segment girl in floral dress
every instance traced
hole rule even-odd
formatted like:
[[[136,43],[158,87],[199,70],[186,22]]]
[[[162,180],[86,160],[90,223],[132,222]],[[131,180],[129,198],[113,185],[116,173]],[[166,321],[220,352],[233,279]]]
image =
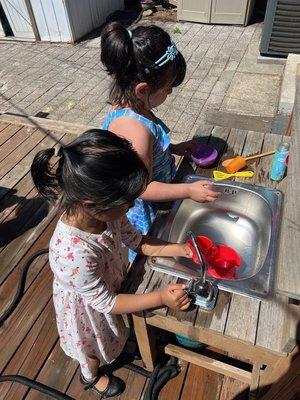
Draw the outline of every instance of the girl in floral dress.
[[[202,181],[191,183],[171,183],[175,175],[175,163],[173,154],[184,155],[192,145],[192,141],[175,144],[171,144],[168,127],[151,111],[155,108],[164,103],[168,95],[172,93],[172,88],[178,86],[183,82],[186,71],[186,62],[167,32],[157,26],[138,26],[130,32],[117,22],[113,22],[105,27],[101,36],[101,59],[108,72],[112,77],[112,83],[109,100],[112,105],[112,110],[105,119],[102,128],[109,130],[129,140],[147,166],[150,176],[149,184],[141,196],[135,200],[134,206],[128,211],[127,216],[132,225],[143,234],[147,234],[151,225],[154,220],[161,202],[190,198],[196,201],[215,201],[221,194],[213,191],[210,181]],[[130,260],[134,259],[134,253],[130,252]]]
[[[123,351],[128,338],[128,331],[124,324],[121,314],[130,313],[166,305],[173,308],[188,309],[189,301],[184,290],[185,286],[180,284],[168,285],[159,291],[141,295],[127,294],[118,294],[121,284],[126,276],[126,264],[124,260],[123,244],[144,255],[177,256],[192,257],[188,244],[173,244],[142,235],[131,226],[126,217],[126,213],[136,199],[145,190],[149,177],[147,168],[127,140],[107,131],[97,130],[89,130],[70,144],[60,148],[56,157],[54,148],[43,150],[36,155],[31,168],[33,180],[40,194],[49,200],[58,202],[62,213],[50,242],[49,258],[50,266],[54,274],[53,297],[61,346],[65,353],[79,362],[81,370],[81,381],[86,389],[92,388],[103,397],[113,397],[123,392],[125,385],[122,380],[112,375],[108,376],[101,371],[101,367],[114,361]]]

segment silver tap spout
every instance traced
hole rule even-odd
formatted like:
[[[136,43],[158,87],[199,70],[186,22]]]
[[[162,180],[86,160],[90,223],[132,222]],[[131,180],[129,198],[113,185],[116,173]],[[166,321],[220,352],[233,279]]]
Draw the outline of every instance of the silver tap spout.
[[[190,237],[194,247],[196,251],[197,256],[201,263],[201,277],[200,279],[201,283],[205,283],[206,281],[206,277],[207,269],[208,267],[206,262],[197,243],[196,239],[192,231],[189,231],[188,234]]]

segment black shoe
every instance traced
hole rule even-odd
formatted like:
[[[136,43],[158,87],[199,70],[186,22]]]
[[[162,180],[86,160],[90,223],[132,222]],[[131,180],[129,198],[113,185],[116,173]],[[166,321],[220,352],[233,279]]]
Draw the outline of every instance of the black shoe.
[[[98,394],[104,398],[109,398],[120,395],[124,392],[126,386],[123,380],[113,375],[108,376],[109,381],[107,386],[105,390],[101,391],[95,388],[96,383],[97,383],[103,374],[102,374],[98,376],[92,381],[88,381],[84,378],[82,374],[80,376],[80,381],[82,384],[85,390],[91,389]]]

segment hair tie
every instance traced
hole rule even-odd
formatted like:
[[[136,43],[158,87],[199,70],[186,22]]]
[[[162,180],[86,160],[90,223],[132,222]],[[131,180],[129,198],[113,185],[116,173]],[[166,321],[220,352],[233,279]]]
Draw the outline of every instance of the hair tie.
[[[128,34],[130,39],[132,39],[133,35],[132,31],[128,29],[127,30]]]
[[[58,147],[54,147],[54,156],[57,157],[61,157],[63,154],[63,148],[61,145],[58,149]]]

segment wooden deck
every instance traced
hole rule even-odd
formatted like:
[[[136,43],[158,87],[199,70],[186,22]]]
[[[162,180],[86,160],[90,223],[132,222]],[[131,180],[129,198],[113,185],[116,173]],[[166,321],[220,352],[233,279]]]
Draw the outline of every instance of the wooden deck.
[[[37,126],[20,119],[0,115],[0,199],[1,221],[0,272],[0,313],[8,306],[17,286],[20,269],[28,257],[38,250],[47,246],[56,222],[57,215],[37,196],[30,177],[30,165],[35,154],[40,149],[71,141],[77,133],[84,130],[82,126],[62,125],[35,119],[34,124],[44,124],[42,130]],[[43,256],[36,261],[29,271],[26,283],[26,290],[22,300],[13,314],[0,329],[0,369],[2,375],[13,374],[20,374],[51,386],[78,400],[88,399],[97,400],[97,396],[83,391],[78,379],[78,367],[76,362],[65,356],[59,346],[52,300],[52,275],[47,262],[47,256]],[[165,386],[159,398],[163,400],[221,400],[246,399],[248,394],[248,386],[236,380],[182,361],[182,372]],[[283,312],[281,307],[270,308],[253,300],[245,300],[248,308],[257,310],[255,320],[243,318],[243,323],[237,331],[236,327],[237,321],[231,316],[237,311],[235,296],[231,296],[230,313],[226,315],[229,308],[228,294],[222,293],[220,302],[221,306],[219,318],[215,322],[223,330],[225,326],[225,309],[228,330],[235,329],[239,336],[265,345],[272,342],[278,347],[282,345],[283,337],[264,337],[262,329],[254,338],[253,325],[257,323],[257,318],[273,313],[275,325],[277,320],[276,313]],[[273,147],[278,139],[277,135],[266,136],[249,132],[235,132],[224,129],[215,128],[210,136],[225,140],[230,145],[234,143],[234,148],[242,151],[246,144],[256,151]],[[141,400],[147,383],[145,378],[121,368],[116,374],[127,382],[126,391],[118,398],[124,400]],[[18,384],[5,383],[0,385],[0,400],[42,400],[51,398]],[[263,160],[257,172],[263,183],[267,172]],[[201,314],[194,313],[196,323],[206,324]]]

